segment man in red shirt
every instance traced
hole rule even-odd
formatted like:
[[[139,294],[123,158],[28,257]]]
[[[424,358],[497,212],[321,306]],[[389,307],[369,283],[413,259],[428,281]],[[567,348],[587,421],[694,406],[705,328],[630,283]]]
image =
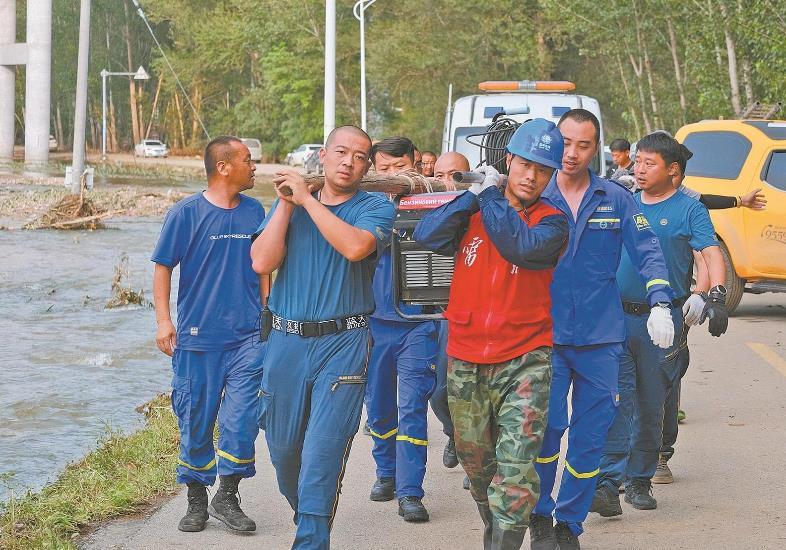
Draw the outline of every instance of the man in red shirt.
[[[555,169],[560,169],[564,140],[554,124],[541,118],[522,124],[508,143],[506,159],[509,175],[504,190],[499,189],[503,179],[491,165],[480,168],[486,178],[449,203],[423,217],[413,238],[436,253],[457,256],[446,316],[449,322],[448,352],[448,401],[455,429],[455,442],[459,460],[471,481],[471,492],[485,525],[484,549],[509,550],[520,549],[540,488],[533,462],[540,451],[546,420],[551,378],[552,321],[549,289],[553,269],[568,238],[568,223],[564,213],[539,200]]]

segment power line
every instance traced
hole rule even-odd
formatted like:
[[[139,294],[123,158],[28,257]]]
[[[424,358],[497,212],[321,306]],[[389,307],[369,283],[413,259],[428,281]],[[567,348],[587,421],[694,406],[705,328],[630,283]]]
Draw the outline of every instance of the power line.
[[[174,69],[163,49],[137,0],[131,0],[137,9],[137,13],[144,22],[151,35],[163,57],[166,63],[173,75],[184,96],[205,134],[209,140],[212,139],[196,109],[191,101],[189,96]]]

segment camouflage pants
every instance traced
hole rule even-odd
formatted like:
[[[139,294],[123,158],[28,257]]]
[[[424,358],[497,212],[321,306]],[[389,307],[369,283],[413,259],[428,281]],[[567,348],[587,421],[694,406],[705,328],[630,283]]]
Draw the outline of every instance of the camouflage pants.
[[[540,482],[533,464],[540,450],[546,425],[551,379],[551,348],[542,347],[507,362],[492,364],[474,364],[450,357],[448,369],[448,402],[455,429],[454,439],[459,460],[470,480],[472,497],[481,505],[488,504],[496,525],[502,529],[519,529],[528,525],[530,512],[539,498]]]

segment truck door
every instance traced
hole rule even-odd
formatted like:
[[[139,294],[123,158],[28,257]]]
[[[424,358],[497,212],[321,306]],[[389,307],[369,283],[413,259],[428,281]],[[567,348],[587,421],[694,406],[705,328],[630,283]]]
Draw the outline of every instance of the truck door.
[[[753,269],[765,275],[781,278],[786,277],[786,148],[775,147],[766,155],[758,176],[753,179],[747,192],[760,187],[766,195],[767,205],[763,212],[743,208],[743,215],[748,247]]]

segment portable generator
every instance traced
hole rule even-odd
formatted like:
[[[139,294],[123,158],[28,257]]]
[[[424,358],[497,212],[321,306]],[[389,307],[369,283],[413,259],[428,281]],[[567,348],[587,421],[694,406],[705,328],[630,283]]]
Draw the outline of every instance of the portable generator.
[[[442,311],[447,304],[454,269],[455,257],[439,255],[425,248],[413,240],[413,233],[418,222],[430,211],[449,202],[462,192],[444,192],[407,195],[396,198],[396,214],[391,241],[393,298],[396,310],[403,318],[417,320],[443,319]],[[424,306],[424,313],[416,315],[403,313],[399,307],[399,303]]]

